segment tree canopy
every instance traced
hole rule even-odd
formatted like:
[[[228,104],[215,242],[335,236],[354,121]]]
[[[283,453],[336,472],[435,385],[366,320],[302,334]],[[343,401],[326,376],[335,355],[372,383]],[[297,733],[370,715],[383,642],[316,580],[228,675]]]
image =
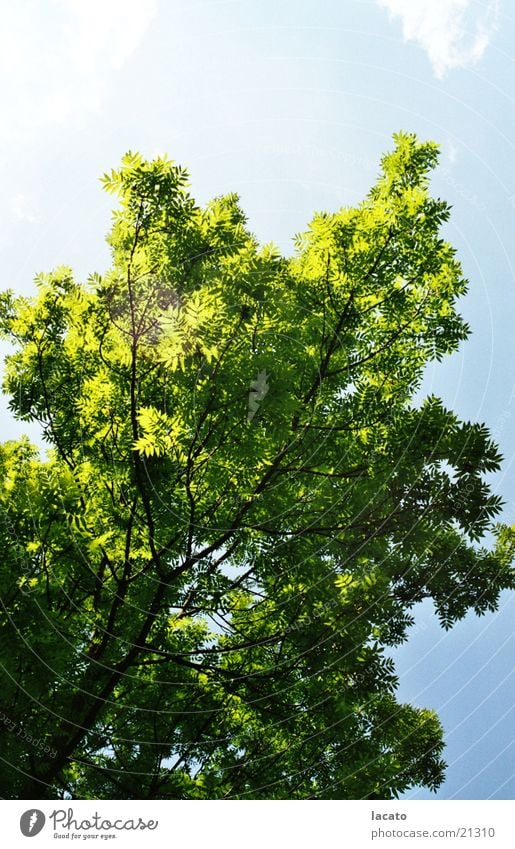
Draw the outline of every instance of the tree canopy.
[[[444,775],[442,728],[434,711],[398,703],[391,648],[407,639],[416,603],[430,597],[445,629],[468,613],[495,609],[501,589],[513,586],[511,536],[499,528],[495,547],[479,545],[502,506],[484,477],[499,468],[501,457],[485,425],[462,421],[435,396],[419,397],[425,364],[456,350],[469,332],[455,305],[467,287],[453,249],[440,235],[450,207],[429,193],[429,174],[437,160],[437,146],[400,133],[368,195],[358,207],[316,214],[289,258],[252,236],[236,195],[222,196],[199,208],[188,190],[187,173],[172,161],[127,153],[120,168],[103,177],[104,188],[119,198],[110,237],[111,269],[80,284],[64,266],[38,277],[35,298],[1,295],[0,328],[14,347],[7,359],[4,386],[17,419],[39,422],[50,449],[44,457],[25,438],[0,445],[0,537],[4,555],[0,572],[1,750],[0,793],[7,798],[393,798],[411,786],[439,787]]]

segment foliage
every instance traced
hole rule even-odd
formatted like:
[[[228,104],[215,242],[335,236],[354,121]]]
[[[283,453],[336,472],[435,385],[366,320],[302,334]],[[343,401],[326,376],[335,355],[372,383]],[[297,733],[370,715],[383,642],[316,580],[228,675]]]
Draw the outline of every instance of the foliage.
[[[501,506],[484,479],[502,459],[484,426],[461,421],[435,397],[416,400],[425,364],[455,350],[468,332],[454,305],[467,288],[452,248],[439,235],[450,209],[428,193],[428,173],[437,161],[437,146],[400,133],[374,187],[360,206],[316,215],[290,259],[255,241],[234,195],[219,197],[201,209],[188,193],[186,172],[165,158],[146,163],[138,154],[126,154],[119,169],[104,177],[105,188],[120,198],[109,239],[113,256],[111,270],[80,285],[66,267],[38,277],[36,298],[1,297],[1,328],[16,348],[7,359],[5,386],[18,419],[39,422],[51,449],[44,459],[24,439],[0,446],[1,600],[2,721],[17,731],[3,735],[2,795],[16,798],[392,798],[414,784],[437,788],[444,776],[442,730],[434,712],[397,703],[395,670],[388,649],[406,640],[416,602],[431,596],[444,628],[472,610],[494,610],[501,589],[512,585],[510,536],[504,530],[495,552],[477,546]]]

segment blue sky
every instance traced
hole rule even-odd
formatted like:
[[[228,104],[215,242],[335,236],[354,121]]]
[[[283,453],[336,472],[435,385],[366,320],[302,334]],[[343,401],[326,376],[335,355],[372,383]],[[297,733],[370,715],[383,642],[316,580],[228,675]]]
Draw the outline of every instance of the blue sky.
[[[163,151],[189,168],[194,192],[200,201],[228,191],[238,191],[254,233],[290,252],[292,235],[303,229],[314,211],[358,203],[373,182],[381,153],[391,146],[391,134],[401,128],[440,142],[442,159],[432,182],[434,192],[454,205],[446,236],[456,247],[471,289],[460,307],[473,332],[458,354],[427,372],[425,385],[465,418],[488,422],[506,460],[492,484],[505,500],[503,520],[515,524],[515,371],[514,367],[515,279],[514,25],[508,0],[206,0],[48,0],[44,2],[0,0],[1,175],[0,224],[3,287],[30,294],[35,274],[61,264],[71,265],[79,278],[107,267],[109,255],[103,239],[109,227],[112,200],[101,191],[98,178],[130,148],[150,157]],[[411,639],[397,654],[401,698],[438,709],[446,731],[448,776],[438,798],[513,798],[515,793],[513,731],[513,596],[504,595],[498,614],[463,621],[447,634],[437,627],[429,605],[421,607]],[[4,414],[3,439],[20,433]],[[414,791],[413,799],[430,795]]]

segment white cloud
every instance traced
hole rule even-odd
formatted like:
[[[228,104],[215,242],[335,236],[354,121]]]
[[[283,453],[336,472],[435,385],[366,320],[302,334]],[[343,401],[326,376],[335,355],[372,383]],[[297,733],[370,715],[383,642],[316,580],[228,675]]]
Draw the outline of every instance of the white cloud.
[[[22,193],[19,192],[12,197],[10,202],[11,212],[16,222],[25,221],[32,224],[37,222],[38,218],[35,206],[36,205]]]
[[[157,11],[158,0],[60,0],[39,4],[26,0],[0,0],[0,88],[2,92],[2,137],[14,140],[23,140],[42,127],[77,120],[99,109],[111,78],[124,64],[138,46]]]
[[[454,164],[456,162],[458,154],[458,149],[454,143],[450,138],[447,143],[446,150],[447,156],[450,164]]]
[[[435,75],[440,79],[452,68],[463,67],[476,63],[483,55],[490,41],[498,20],[499,4],[498,0],[486,0],[481,6],[468,0],[377,0],[378,5],[388,10],[391,16],[400,17],[402,21],[404,39],[418,42],[425,50],[431,62]]]
[[[77,66],[89,71],[94,70],[98,61],[118,70],[138,45],[147,27],[157,10],[157,0],[61,0],[62,6],[70,12],[74,19],[75,35],[74,54]]]

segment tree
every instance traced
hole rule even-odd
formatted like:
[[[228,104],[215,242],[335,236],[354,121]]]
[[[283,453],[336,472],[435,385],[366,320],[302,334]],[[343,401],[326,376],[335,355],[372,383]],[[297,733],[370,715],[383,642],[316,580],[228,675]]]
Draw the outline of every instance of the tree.
[[[2,796],[20,798],[392,798],[412,785],[437,788],[444,776],[442,730],[435,712],[397,703],[395,669],[387,650],[407,639],[415,603],[430,596],[446,629],[468,611],[494,610],[501,590],[513,586],[510,533],[501,530],[494,552],[477,546],[501,506],[483,477],[498,468],[501,458],[484,425],[462,422],[435,397],[415,399],[426,363],[455,350],[469,332],[454,305],[467,288],[453,250],[438,234],[450,208],[428,194],[428,173],[437,161],[437,146],[400,133],[374,187],[360,206],[316,215],[290,258],[255,242],[234,194],[199,208],[188,192],[186,171],[163,157],[150,163],[130,152],[103,185],[120,198],[110,238],[112,270],[81,285],[66,267],[39,277],[34,299],[2,295],[0,325],[16,348],[7,359],[5,382],[12,410],[21,421],[38,421],[51,448],[44,458],[25,439],[1,445],[1,636],[3,743]]]

